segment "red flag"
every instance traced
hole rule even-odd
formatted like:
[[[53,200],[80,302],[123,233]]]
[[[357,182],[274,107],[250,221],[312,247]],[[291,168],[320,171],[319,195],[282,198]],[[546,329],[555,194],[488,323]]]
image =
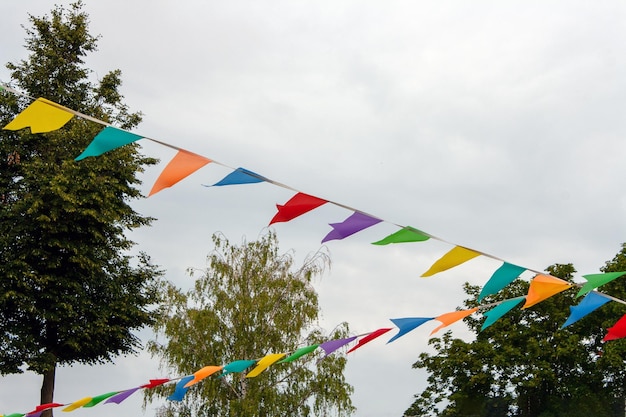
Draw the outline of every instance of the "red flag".
[[[327,201],[316,197],[299,192],[283,205],[277,205],[278,212],[271,220],[270,225],[279,222],[286,222],[291,220],[326,203]]]
[[[626,337],[626,315],[623,315],[614,325],[608,329],[608,334],[604,337],[603,341],[607,341],[614,340]]]

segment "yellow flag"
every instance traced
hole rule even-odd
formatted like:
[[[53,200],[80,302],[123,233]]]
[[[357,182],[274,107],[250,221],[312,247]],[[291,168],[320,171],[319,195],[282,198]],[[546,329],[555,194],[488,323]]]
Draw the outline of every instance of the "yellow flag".
[[[282,358],[287,355],[284,353],[279,353],[277,354],[269,354],[263,358],[258,362],[256,367],[251,370],[246,376],[246,378],[252,378],[257,376],[266,369],[273,364]]]
[[[82,399],[72,403],[68,406],[62,409],[62,411],[67,412],[74,411],[74,410],[83,406],[88,403],[92,400],[92,397],[86,397]]]
[[[456,246],[433,264],[428,271],[426,271],[421,277],[428,277],[459,265],[480,255],[480,253],[460,246]]]
[[[526,300],[526,302],[522,308],[525,309],[530,307],[544,300],[573,286],[574,285],[558,278],[547,275],[538,275],[531,281]]]
[[[59,105],[43,98],[38,98],[19,114],[9,123],[2,129],[9,130],[17,130],[30,127],[32,133],[43,133],[57,130],[63,126],[73,117],[73,113]]]

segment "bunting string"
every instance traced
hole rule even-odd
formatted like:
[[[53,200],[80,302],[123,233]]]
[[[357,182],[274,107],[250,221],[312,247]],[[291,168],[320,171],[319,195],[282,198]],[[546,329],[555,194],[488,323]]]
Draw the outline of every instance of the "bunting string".
[[[149,196],[168,188],[212,162],[233,171],[220,181],[208,187],[265,182],[297,193],[283,205],[277,205],[277,212],[268,224],[290,221],[325,204],[330,204],[353,212],[345,221],[330,224],[332,229],[321,242],[343,239],[382,222],[397,226],[399,230],[372,244],[379,245],[425,241],[431,239],[454,246],[420,276],[429,277],[460,265],[481,255],[502,263],[483,287],[478,298],[479,303],[485,297],[497,293],[527,271],[535,274],[530,283],[527,295],[485,304],[466,310],[457,310],[435,316],[394,318],[390,320],[399,331],[386,342],[392,342],[430,321],[437,321],[441,324],[432,331],[431,335],[477,312],[485,317],[481,332],[524,301],[523,309],[529,308],[553,296],[573,287],[581,288],[575,298],[585,296],[578,305],[570,307],[570,316],[561,328],[567,327],[610,301],[626,304],[623,300],[598,292],[597,288],[626,274],[622,272],[583,275],[587,282],[583,284],[573,284],[537,270],[512,264],[493,255],[450,242],[416,228],[397,224],[344,204],[304,193],[292,187],[245,169],[233,167],[166,142],[135,134],[43,98],[34,98],[0,82],[0,90],[32,100],[30,104],[2,129],[19,130],[29,127],[32,133],[43,133],[60,129],[75,116],[104,126],[85,150],[76,157],[77,161],[89,157],[95,157],[122,146],[144,139],[178,151],[167,165],[150,191]],[[7,414],[0,417],[37,417],[47,409],[61,407],[67,412],[109,403],[119,404],[138,390],[149,389],[168,383],[175,383],[174,392],[168,399],[172,401],[181,401],[188,389],[210,377],[223,377],[231,373],[246,372],[247,379],[257,377],[270,367],[292,362],[319,349],[323,349],[322,359],[343,348],[350,353],[391,331],[395,327],[383,327],[372,331],[342,339],[328,340],[319,344],[301,347],[292,352],[272,353],[254,360],[241,359],[222,365],[207,365],[190,375],[150,380],[147,384],[80,399],[66,404],[54,403],[38,405],[31,412]],[[626,337],[626,314],[607,330],[605,341]],[[357,343],[348,349],[352,342]]]

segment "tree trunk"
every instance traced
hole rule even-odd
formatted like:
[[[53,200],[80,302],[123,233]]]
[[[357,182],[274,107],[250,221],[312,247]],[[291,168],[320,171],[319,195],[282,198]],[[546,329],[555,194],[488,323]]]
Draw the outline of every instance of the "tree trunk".
[[[54,391],[55,377],[56,367],[56,363],[49,369],[43,372],[43,381],[41,389],[40,404],[47,404],[53,402]],[[52,409],[47,409],[42,413],[41,417],[52,417]]]

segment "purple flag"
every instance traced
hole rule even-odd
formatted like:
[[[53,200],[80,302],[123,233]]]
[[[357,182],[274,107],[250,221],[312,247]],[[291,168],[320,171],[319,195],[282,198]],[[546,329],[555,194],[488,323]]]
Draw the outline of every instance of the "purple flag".
[[[130,396],[135,392],[141,388],[142,387],[134,387],[136,388],[129,389],[121,392],[109,398],[105,401],[105,404],[110,403],[114,403],[119,404]]]
[[[325,352],[325,356],[329,355],[336,350],[349,343],[355,340],[358,337],[356,336],[343,339],[337,339],[328,341],[323,343],[319,345]]]
[[[353,214],[341,223],[331,223],[330,226],[334,229],[328,233],[321,243],[331,240],[339,240],[347,237],[369,227],[381,222],[382,220],[367,215],[359,212],[354,212]]]

